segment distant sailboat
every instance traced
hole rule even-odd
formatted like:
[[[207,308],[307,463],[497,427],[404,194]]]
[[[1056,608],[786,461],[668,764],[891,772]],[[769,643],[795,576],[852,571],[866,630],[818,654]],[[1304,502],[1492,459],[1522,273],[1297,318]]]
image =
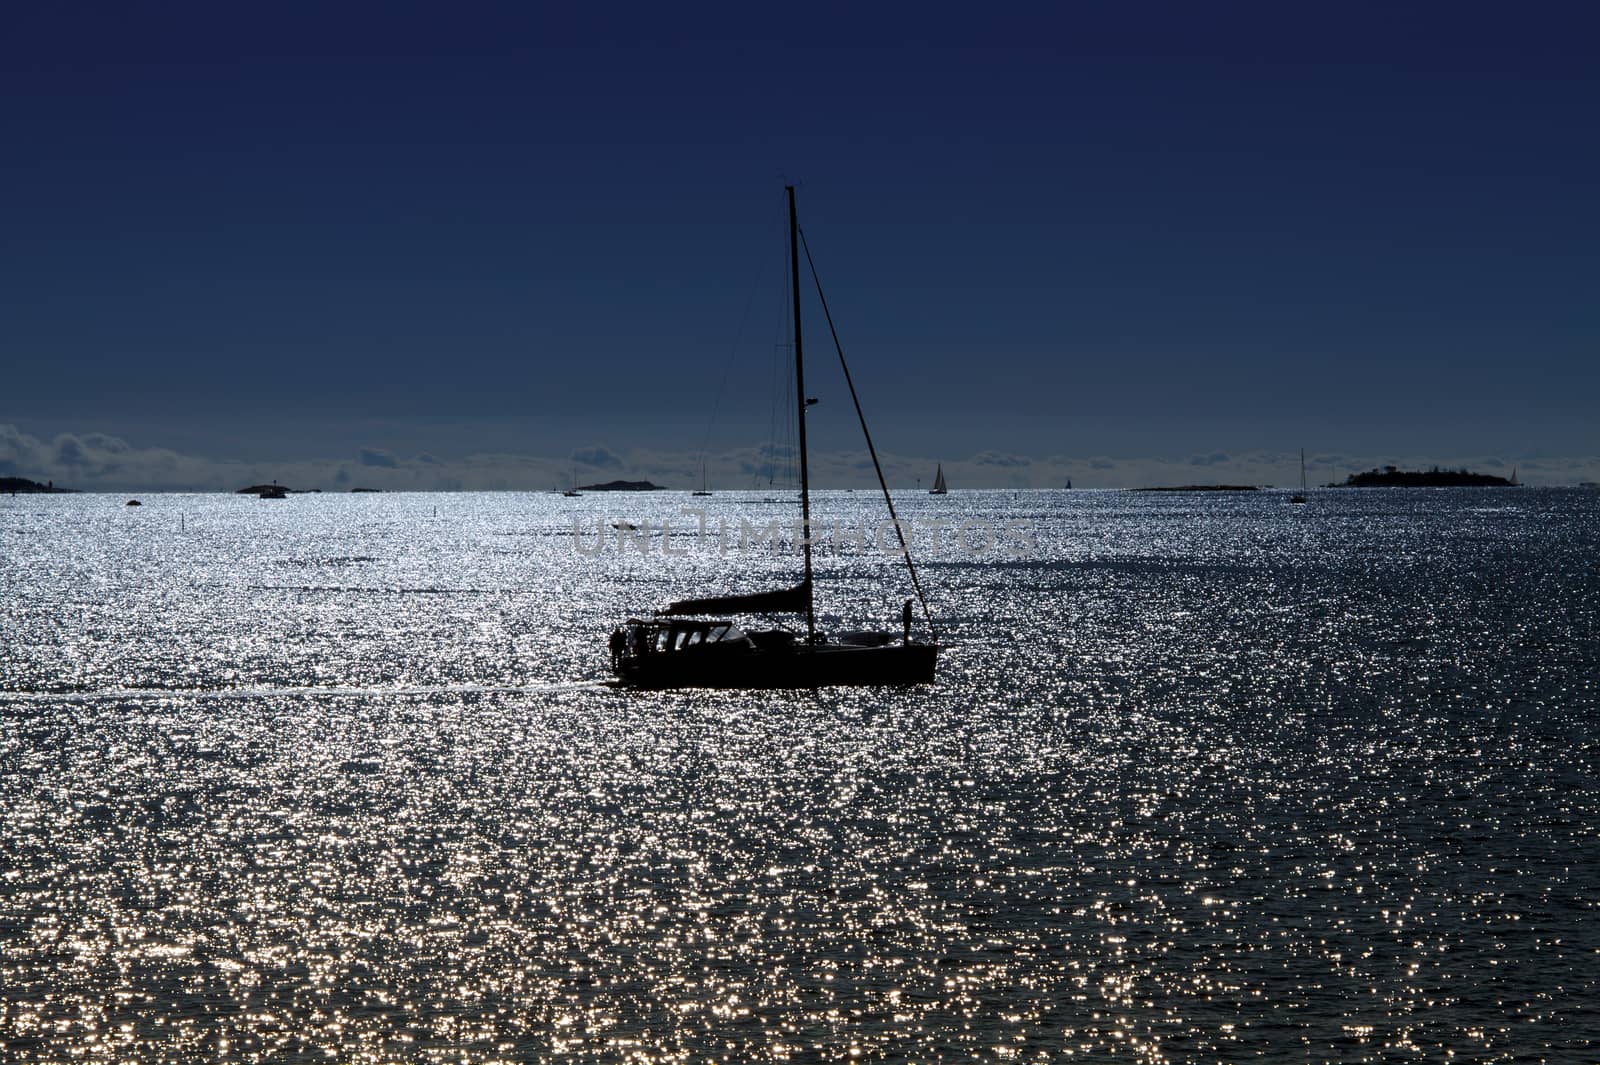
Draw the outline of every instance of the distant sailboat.
[[[1305,504],[1307,500],[1306,492],[1307,490],[1305,466],[1304,451],[1302,448],[1300,454],[1300,476],[1301,482],[1300,491],[1291,497],[1290,502],[1294,504]]]
[[[947,494],[947,484],[942,469],[942,464],[938,464],[936,471],[936,476],[933,487],[929,491],[929,495],[942,495]]]
[[[575,469],[572,473],[572,487],[562,492],[562,496],[571,498],[582,497],[578,489]]]
[[[702,476],[700,489],[692,492],[691,495],[698,497],[708,497],[712,495],[707,486],[705,459],[702,459]]]
[[[1072,490],[1073,486],[1070,478],[1068,478],[1065,485],[1065,490]]]

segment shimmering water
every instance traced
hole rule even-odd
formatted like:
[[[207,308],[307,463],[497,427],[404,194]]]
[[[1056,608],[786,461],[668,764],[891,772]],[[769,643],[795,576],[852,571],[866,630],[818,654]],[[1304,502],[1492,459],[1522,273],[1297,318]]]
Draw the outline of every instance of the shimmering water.
[[[793,558],[701,540],[677,508],[705,502],[712,518],[788,514],[754,496],[361,495],[291,497],[149,496],[141,509],[106,496],[0,498],[0,1061],[544,1061],[957,1060],[1312,1061],[1599,1060],[1600,492],[1525,490],[1319,492],[1302,508],[1278,494],[972,493],[904,499],[909,515],[1024,521],[1037,542],[1018,556],[943,544],[924,571],[950,643],[938,685],[911,690],[635,695],[604,687],[604,640],[614,621],[677,596],[792,579]],[[890,558],[832,546],[819,552],[824,621],[894,626],[906,591]],[[675,518],[676,535],[589,556],[597,525]],[[876,523],[871,495],[824,495],[822,517]]]

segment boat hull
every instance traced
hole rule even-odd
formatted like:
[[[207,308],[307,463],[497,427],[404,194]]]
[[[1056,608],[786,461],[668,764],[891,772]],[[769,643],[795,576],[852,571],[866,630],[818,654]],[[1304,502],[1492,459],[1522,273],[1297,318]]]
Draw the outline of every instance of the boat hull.
[[[619,663],[616,672],[623,685],[640,689],[707,688],[763,689],[908,685],[933,682],[939,649],[937,645],[912,643],[865,647],[846,644],[797,645],[778,648],[725,648],[709,647],[631,657]]]

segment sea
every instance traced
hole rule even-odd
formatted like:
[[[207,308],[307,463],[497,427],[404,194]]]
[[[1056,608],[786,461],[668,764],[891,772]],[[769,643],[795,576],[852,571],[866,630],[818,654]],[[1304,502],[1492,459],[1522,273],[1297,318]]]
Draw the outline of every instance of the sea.
[[[937,683],[909,688],[638,693],[609,685],[609,632],[677,597],[790,586],[802,572],[792,492],[297,494],[279,502],[235,495],[38,495],[0,498],[0,1062],[1191,1062],[1600,1062],[1600,491],[1504,488],[1316,490],[1299,506],[1284,492],[963,491],[896,495],[929,609],[917,605],[912,638],[941,640]],[[916,598],[875,492],[817,493],[817,622],[822,629],[900,628],[902,604]]]

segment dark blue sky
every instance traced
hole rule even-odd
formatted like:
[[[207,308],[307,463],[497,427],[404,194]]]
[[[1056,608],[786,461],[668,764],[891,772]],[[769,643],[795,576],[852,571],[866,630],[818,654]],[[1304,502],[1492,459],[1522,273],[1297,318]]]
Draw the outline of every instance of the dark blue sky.
[[[354,454],[362,446],[449,458],[483,450],[557,456],[586,445],[692,451],[701,446],[720,382],[729,381],[711,448],[760,444],[767,429],[771,351],[780,315],[782,183],[798,178],[803,218],[880,441],[904,455],[1182,455],[1303,446],[1367,455],[1598,455],[1600,96],[1594,9],[1584,5],[1150,5],[732,7],[499,5],[226,5],[8,10],[0,37],[0,194],[7,208],[0,269],[0,420],[36,437],[99,431],[192,455],[251,461]],[[817,425],[827,443],[848,446],[845,401],[819,369]]]

